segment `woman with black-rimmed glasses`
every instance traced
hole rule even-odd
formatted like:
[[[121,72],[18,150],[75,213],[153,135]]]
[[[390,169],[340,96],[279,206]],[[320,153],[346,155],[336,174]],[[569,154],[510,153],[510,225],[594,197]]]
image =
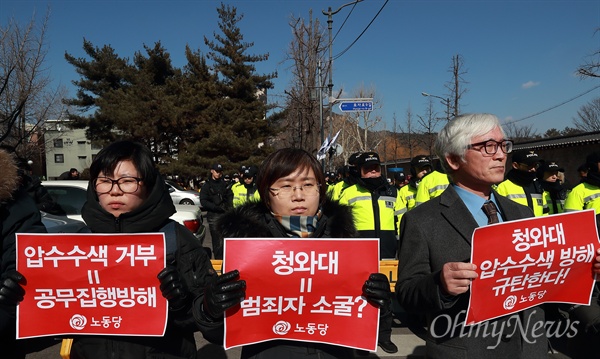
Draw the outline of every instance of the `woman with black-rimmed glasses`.
[[[82,209],[82,216],[90,230],[95,233],[127,233],[164,232],[167,243],[166,267],[158,275],[157,283],[164,297],[168,299],[169,317],[164,337],[120,336],[85,336],[75,338],[71,352],[71,358],[196,358],[197,353],[193,332],[200,330],[206,339],[220,344],[223,330],[222,323],[206,323],[194,320],[193,311],[194,299],[202,302],[205,289],[211,287],[217,276],[206,253],[190,231],[178,223],[169,219],[175,209],[163,179],[153,164],[151,151],[142,144],[130,141],[117,141],[102,149],[91,164],[87,200]]]

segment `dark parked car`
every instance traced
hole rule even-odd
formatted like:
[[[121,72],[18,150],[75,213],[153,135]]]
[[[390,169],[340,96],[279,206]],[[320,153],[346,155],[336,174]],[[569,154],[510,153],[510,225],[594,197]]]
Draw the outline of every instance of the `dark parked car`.
[[[59,216],[51,214],[41,211],[42,221],[48,233],[78,233],[82,231],[86,226],[84,222],[76,220],[63,216]]]

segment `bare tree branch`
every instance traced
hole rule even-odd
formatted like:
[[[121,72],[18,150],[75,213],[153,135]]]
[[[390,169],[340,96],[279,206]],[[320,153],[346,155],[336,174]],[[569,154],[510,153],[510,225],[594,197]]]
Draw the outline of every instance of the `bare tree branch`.
[[[596,78],[600,78],[600,49],[588,56],[586,62],[577,69],[577,73],[583,78],[589,77]],[[600,32],[600,28],[595,29],[595,34],[598,34]]]
[[[467,90],[464,86],[469,83],[463,78],[468,72],[465,68],[463,55],[457,54],[452,57],[452,63],[448,70],[452,74],[452,78],[444,85],[448,91],[449,95],[447,100],[446,109],[446,118],[450,119],[461,113],[460,103]]]
[[[35,14],[27,25],[18,24],[13,18],[4,27],[0,27],[0,105],[0,140],[5,145],[15,148],[18,155],[25,157],[31,155],[32,148],[38,152],[44,150],[36,143],[31,143],[34,134],[41,135],[42,124],[49,119],[56,119],[60,117],[64,109],[61,101],[65,94],[65,90],[62,86],[52,90],[49,69],[45,67],[47,51],[46,36],[50,14],[49,9],[41,21],[36,21]]]
[[[581,107],[577,112],[577,117],[573,117],[573,123],[577,129],[586,132],[600,131],[600,97],[594,99],[589,103]]]

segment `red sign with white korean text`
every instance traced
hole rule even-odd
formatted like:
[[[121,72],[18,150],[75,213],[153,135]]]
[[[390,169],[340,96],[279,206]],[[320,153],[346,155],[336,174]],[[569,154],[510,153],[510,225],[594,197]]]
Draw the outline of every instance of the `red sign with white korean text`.
[[[223,272],[239,269],[241,279],[247,280],[246,299],[237,307],[227,312],[225,318],[225,348],[279,339],[297,341],[325,343],[372,351],[376,351],[378,328],[379,310],[362,297],[362,286],[371,273],[378,273],[379,259],[379,248],[378,239],[251,239],[225,239]]]
[[[471,261],[477,265],[478,278],[472,281],[470,292],[470,304],[467,311],[466,324],[471,325],[526,309],[547,302],[557,302],[589,305],[594,282],[592,266],[596,250],[599,246],[594,210],[587,210],[501,223],[478,228],[474,231],[472,240]]]
[[[24,338],[66,334],[123,335],[138,336],[163,336],[166,328],[167,303],[160,291],[157,275],[165,266],[165,239],[162,233],[137,234],[17,234],[17,269],[27,279],[25,298],[17,308],[17,338]]]

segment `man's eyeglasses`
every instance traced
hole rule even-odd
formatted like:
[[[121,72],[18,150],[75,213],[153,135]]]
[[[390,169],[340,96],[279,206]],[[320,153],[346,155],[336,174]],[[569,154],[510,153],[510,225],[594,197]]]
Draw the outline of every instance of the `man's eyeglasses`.
[[[273,193],[275,195],[281,198],[286,198],[291,197],[295,190],[298,189],[302,190],[303,194],[310,197],[319,195],[320,184],[312,183],[305,183],[304,185],[298,186],[285,185],[278,188],[269,188]]]
[[[118,179],[114,180],[110,178],[106,177],[98,177],[95,181],[95,189],[98,194],[104,194],[110,192],[116,184],[120,190],[124,193],[133,193],[137,191],[139,187],[139,183],[143,179],[135,177],[122,177]]]
[[[499,142],[494,140],[489,140],[471,144],[467,146],[467,149],[472,149],[480,151],[484,148],[485,154],[492,155],[496,154],[499,148],[506,154],[512,152],[513,148],[513,142],[510,140],[504,140]]]

